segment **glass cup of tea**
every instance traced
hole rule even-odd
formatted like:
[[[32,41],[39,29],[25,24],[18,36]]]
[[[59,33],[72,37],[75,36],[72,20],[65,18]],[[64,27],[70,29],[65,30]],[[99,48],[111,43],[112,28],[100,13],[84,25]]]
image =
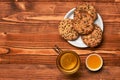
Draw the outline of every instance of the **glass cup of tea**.
[[[60,71],[66,74],[73,74],[77,72],[79,70],[80,66],[80,60],[79,56],[76,52],[67,50],[65,51],[61,50],[58,46],[55,46],[55,51],[60,54],[57,56],[56,63],[57,66]]]

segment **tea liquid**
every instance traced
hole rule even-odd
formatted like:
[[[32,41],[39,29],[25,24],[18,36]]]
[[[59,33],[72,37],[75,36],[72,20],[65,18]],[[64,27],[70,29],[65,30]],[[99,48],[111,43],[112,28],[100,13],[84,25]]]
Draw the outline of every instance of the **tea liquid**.
[[[71,53],[66,53],[62,55],[60,59],[60,64],[63,69],[68,70],[75,68],[78,62],[77,60],[78,60],[76,56],[77,55],[75,55]]]
[[[87,61],[88,66],[93,69],[99,68],[102,62],[101,61],[99,57],[95,55],[93,55],[89,57]]]

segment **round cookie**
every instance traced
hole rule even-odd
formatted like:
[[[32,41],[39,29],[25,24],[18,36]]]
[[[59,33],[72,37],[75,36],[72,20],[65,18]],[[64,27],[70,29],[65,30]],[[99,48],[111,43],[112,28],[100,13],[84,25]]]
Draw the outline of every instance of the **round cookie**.
[[[83,42],[90,47],[95,47],[99,45],[101,43],[102,39],[102,31],[98,25],[94,24],[95,30],[94,28],[93,32],[87,35],[83,35],[82,38]]]
[[[71,19],[65,19],[61,21],[58,28],[59,28],[59,32],[62,37],[67,40],[74,40],[78,38],[79,36],[79,35],[75,29],[73,27],[73,20]]]
[[[97,9],[93,8],[95,7],[89,4],[82,4],[79,6],[77,6],[74,12],[74,18],[77,18],[79,14],[80,16],[81,12],[85,11],[86,12],[91,15],[94,21],[95,21],[97,17],[96,10]]]
[[[74,28],[78,33],[83,35],[84,34],[88,34],[92,32],[94,28],[93,24],[93,20],[91,16],[87,13],[86,12],[82,12],[80,16],[79,14],[79,18],[81,19],[75,19],[74,22],[74,27],[73,25]]]

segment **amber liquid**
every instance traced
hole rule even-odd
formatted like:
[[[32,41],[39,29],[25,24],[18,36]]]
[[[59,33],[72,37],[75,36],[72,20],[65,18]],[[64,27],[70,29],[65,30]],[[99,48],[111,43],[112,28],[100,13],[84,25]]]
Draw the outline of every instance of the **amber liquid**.
[[[93,69],[99,68],[101,64],[101,59],[97,56],[95,55],[93,55],[89,57],[87,61],[88,66]]]
[[[60,63],[61,67],[67,70],[73,69],[76,65],[77,63],[77,57],[73,54],[69,53],[65,53],[65,54],[61,56],[60,61]]]

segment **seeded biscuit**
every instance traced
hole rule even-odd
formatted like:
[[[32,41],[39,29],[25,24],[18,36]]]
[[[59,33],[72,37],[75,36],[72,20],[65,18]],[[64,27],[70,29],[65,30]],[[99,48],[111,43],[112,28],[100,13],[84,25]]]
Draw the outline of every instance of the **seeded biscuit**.
[[[59,28],[59,32],[62,37],[67,40],[74,40],[78,38],[79,36],[79,35],[75,29],[73,27],[73,20],[71,19],[65,19],[61,21],[58,28]]]
[[[90,47],[95,47],[99,45],[101,43],[102,39],[102,31],[98,25],[94,24],[95,30],[94,28],[93,32],[87,35],[83,35],[82,38],[83,42]]]
[[[92,32],[94,28],[93,24],[93,20],[91,16],[87,13],[86,12],[82,12],[80,16],[78,17],[81,19],[75,19],[74,22],[74,26],[73,26],[76,31],[80,34],[88,34]]]
[[[74,12],[74,17],[75,19],[80,17],[78,17],[81,13],[82,12],[86,12],[91,15],[94,21],[95,21],[97,17],[96,10],[94,7],[94,6],[91,5],[86,3],[87,4],[82,4],[79,6],[77,6]]]

